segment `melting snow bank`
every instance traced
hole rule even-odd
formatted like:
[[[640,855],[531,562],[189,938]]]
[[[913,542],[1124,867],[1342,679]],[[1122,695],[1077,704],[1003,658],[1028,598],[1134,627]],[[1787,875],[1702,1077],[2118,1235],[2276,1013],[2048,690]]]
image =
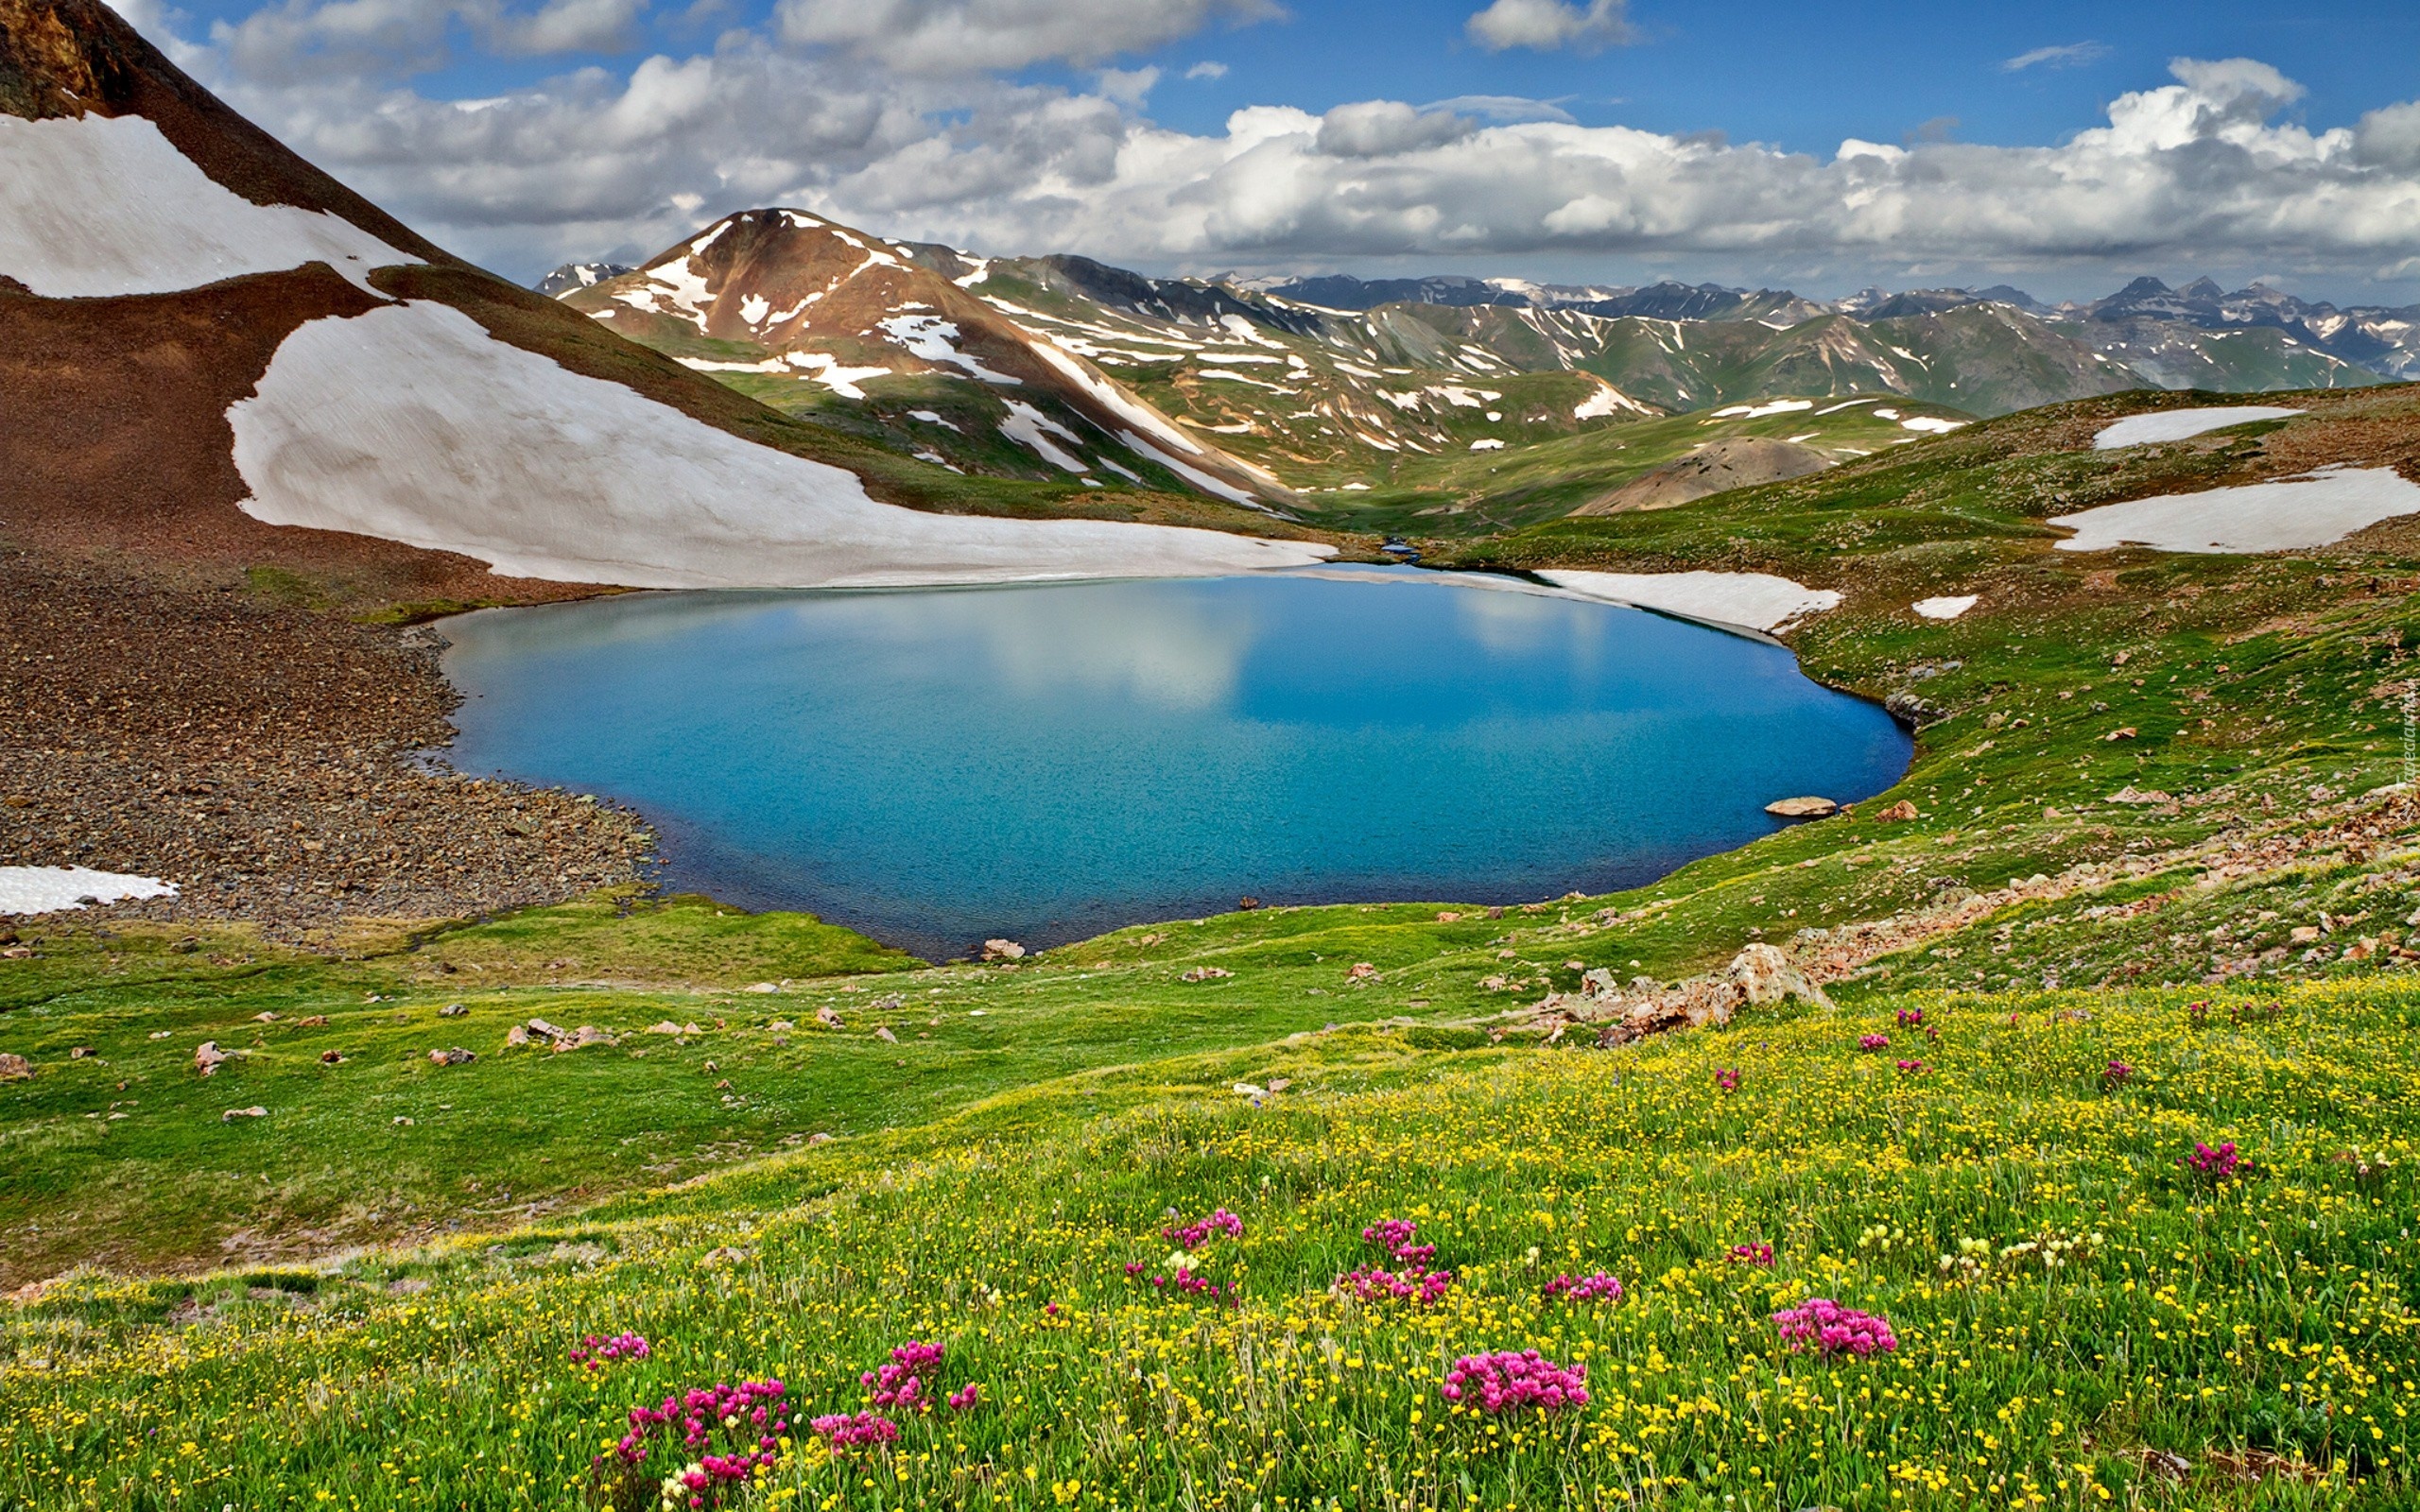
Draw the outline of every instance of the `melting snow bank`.
[[[2116,422],[2095,435],[2094,448],[2101,450],[2185,439],[2209,431],[2262,420],[2286,418],[2305,413],[2300,409],[2263,405],[2209,407],[2137,415]]]
[[[43,298],[78,298],[175,292],[231,278],[323,262],[367,291],[370,268],[420,262],[330,212],[252,203],[215,181],[142,116],[60,118],[31,121],[0,112],[0,270]]]
[[[1659,574],[1621,574],[1588,571],[1547,570],[1537,576],[1584,596],[1723,625],[1770,631],[1802,616],[1831,610],[1842,600],[1835,591],[1811,589],[1788,578],[1771,575],[1699,571]]]
[[[2051,519],[2046,523],[2076,532],[2057,544],[2064,551],[2093,551],[2136,543],[2175,552],[2238,554],[2294,549],[2326,544],[2384,520],[2420,512],[2420,489],[2390,469],[2325,470],[2292,479],[2114,504]]]
[[[88,868],[0,866],[0,915],[27,915],[78,909],[91,902],[108,903],[124,900],[177,896],[176,885],[142,876],[111,873]]]
[[[1948,621],[1957,619],[1979,603],[1979,595],[1933,596],[1917,601],[1911,607],[1916,615],[1929,620]]]
[[[657,588],[884,586],[1103,576],[1181,576],[1305,565],[1334,555],[1331,547],[1186,528],[1080,521],[1020,521],[932,514],[873,501],[853,473],[742,440],[616,384],[572,373],[551,360],[495,340],[465,315],[437,303],[411,301],[363,315],[306,321],[283,342],[253,395],[230,406],[234,462],[253,494],[241,507],[265,523],[354,532],[475,557],[509,576]]]

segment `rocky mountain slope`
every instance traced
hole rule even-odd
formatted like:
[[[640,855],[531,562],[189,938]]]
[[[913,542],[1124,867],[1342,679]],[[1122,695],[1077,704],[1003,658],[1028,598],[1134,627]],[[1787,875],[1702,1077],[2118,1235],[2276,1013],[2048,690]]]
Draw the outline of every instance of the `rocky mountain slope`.
[[[355,581],[364,596],[389,600],[532,597],[536,581],[647,586],[908,581],[1224,570],[1321,558],[1317,549],[1135,522],[1237,524],[1257,517],[1229,503],[1128,486],[1116,498],[970,481],[822,427],[799,424],[531,293],[459,262],[315,169],[210,95],[97,0],[0,1],[0,463],[13,481],[4,523],[12,539],[47,547],[111,548],[173,566],[261,562]]]

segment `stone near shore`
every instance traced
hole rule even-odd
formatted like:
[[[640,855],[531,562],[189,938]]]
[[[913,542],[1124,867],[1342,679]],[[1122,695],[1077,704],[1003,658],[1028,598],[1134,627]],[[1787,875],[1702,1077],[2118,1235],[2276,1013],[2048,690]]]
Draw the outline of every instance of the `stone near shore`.
[[[1787,818],[1818,818],[1831,816],[1839,812],[1840,804],[1826,798],[1808,796],[1783,799],[1765,805],[1765,812],[1775,816]]]
[[[1028,954],[1024,946],[1015,941],[1003,938],[986,939],[983,945],[980,959],[986,962],[1022,960]]]

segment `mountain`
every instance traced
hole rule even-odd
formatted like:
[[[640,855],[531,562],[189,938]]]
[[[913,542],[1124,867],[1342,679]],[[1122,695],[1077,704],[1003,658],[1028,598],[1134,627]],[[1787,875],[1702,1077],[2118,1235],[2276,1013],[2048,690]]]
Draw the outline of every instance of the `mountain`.
[[[564,264],[550,272],[534,286],[536,292],[552,298],[593,285],[602,281],[632,271],[629,266],[606,262]]]
[[[1045,339],[973,290],[986,279],[989,264],[942,249],[888,241],[794,209],[766,209],[733,215],[629,272],[565,292],[562,301],[616,331],[773,405],[960,472],[1197,490],[1259,508],[1291,497],[1275,476],[1187,431],[1105,374],[1073,345]],[[1144,293],[1116,287],[1112,270],[1086,264],[1077,271],[1103,292]]]
[[[2364,307],[2342,311],[2327,303],[2308,303],[2258,284],[2229,294],[2206,276],[2178,289],[2145,276],[2102,300],[2060,308],[2058,318],[2098,351],[2130,366],[2158,387],[2247,392],[2279,388],[2352,387],[2420,377],[2420,308]]]
[[[1211,570],[1317,559],[1325,550],[1134,521],[1240,525],[1268,518],[1223,501],[1130,488],[1103,500],[1081,489],[967,480],[833,430],[787,419],[550,301],[460,262],[294,155],[187,77],[99,0],[0,1],[0,467],[11,480],[2,519],[14,541],[78,551],[108,550],[182,569],[288,563],[371,583],[390,598],[529,596],[546,581],[655,586],[868,582]]]

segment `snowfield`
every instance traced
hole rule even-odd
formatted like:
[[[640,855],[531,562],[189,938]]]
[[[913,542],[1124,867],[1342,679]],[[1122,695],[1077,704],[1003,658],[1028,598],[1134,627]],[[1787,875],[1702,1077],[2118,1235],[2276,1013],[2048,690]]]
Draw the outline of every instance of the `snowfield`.
[[[2261,405],[2200,408],[2134,416],[2116,422],[2099,432],[2094,438],[2094,449],[2106,450],[2151,443],[2181,440],[2210,431],[2261,420],[2286,418],[2305,413],[2300,409]]]
[[[1932,596],[1911,604],[1912,612],[1925,619],[1939,621],[1955,620],[1973,608],[1979,601],[1979,595]]]
[[[420,262],[332,213],[251,203],[209,178],[165,138],[152,121],[139,116],[26,119],[0,112],[0,271],[43,298],[79,298],[176,292],[243,275],[278,271],[321,261],[367,291],[366,274],[373,267]]]
[[[2134,543],[2174,552],[2244,554],[2325,545],[2391,517],[2420,513],[2420,489],[2389,468],[2327,470],[2286,480],[2119,503],[2053,518],[2046,523],[2076,532],[2057,546],[2066,551],[2097,551]]]
[[[1813,589],[1774,575],[1696,571],[1660,574],[1622,574],[1575,570],[1547,570],[1537,576],[1583,596],[1722,625],[1770,631],[1806,615],[1831,610],[1842,600],[1836,591]]]
[[[931,514],[872,500],[854,473],[744,441],[613,383],[575,374],[545,358],[495,340],[465,315],[437,303],[410,301],[354,317],[306,321],[281,344],[254,395],[229,407],[235,464],[252,492],[243,509],[266,523],[354,532],[471,556],[510,576],[655,588],[883,586],[1102,576],[1197,576],[1311,564],[1333,555],[1333,548],[1186,528],[1082,521],[1020,521]]]
[[[85,906],[85,899],[106,903],[124,900],[177,896],[177,885],[154,878],[107,872],[78,867],[0,866],[0,915],[27,915],[74,910]]]

